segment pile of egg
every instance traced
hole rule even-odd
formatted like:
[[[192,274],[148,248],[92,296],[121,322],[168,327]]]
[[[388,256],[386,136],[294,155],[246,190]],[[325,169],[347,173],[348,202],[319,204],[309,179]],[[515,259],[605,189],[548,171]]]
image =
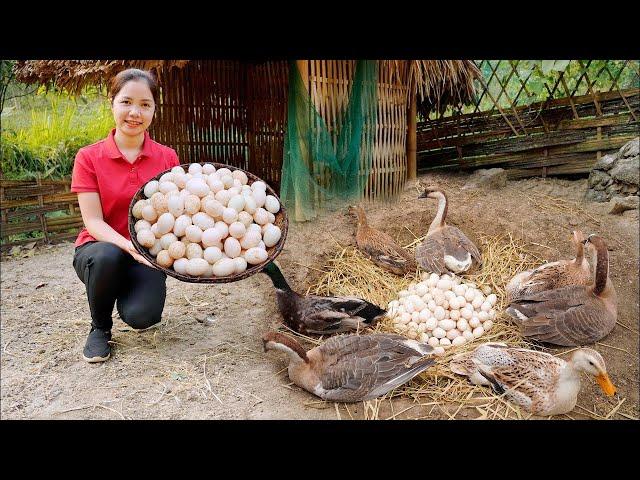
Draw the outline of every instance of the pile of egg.
[[[281,237],[281,229],[275,225],[275,215],[281,208],[276,196],[266,194],[267,185],[261,181],[256,181],[249,185],[247,176],[243,171],[224,168],[217,169],[211,164],[191,163],[186,173],[182,166],[176,166],[156,180],[149,181],[144,187],[145,199],[137,200],[132,209],[132,214],[137,220],[134,226],[138,243],[146,248],[160,266],[173,269],[179,274],[197,277],[219,277],[242,273],[251,265],[263,263],[268,257],[267,249],[277,244]]]
[[[399,299],[389,302],[387,315],[393,320],[395,330],[409,338],[429,343],[435,350],[435,354],[442,355],[449,347],[460,345],[479,337],[492,328],[496,313],[494,308],[497,302],[497,298],[488,287],[480,289],[474,284],[454,275],[445,274],[441,276],[434,273],[423,273],[421,282],[411,284],[407,289],[398,293]]]

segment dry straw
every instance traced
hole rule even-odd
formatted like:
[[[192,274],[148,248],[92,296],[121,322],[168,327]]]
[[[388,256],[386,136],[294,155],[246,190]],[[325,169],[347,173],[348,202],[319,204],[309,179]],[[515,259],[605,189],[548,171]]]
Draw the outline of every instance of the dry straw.
[[[503,342],[511,346],[538,349],[543,349],[524,340],[504,312],[506,305],[504,286],[517,273],[541,264],[543,260],[528,248],[524,242],[507,233],[495,236],[479,235],[480,248],[483,258],[483,265],[479,271],[462,277],[481,288],[488,287],[498,296],[497,313],[493,328],[478,339],[460,346],[447,350],[444,356],[439,358],[434,366],[409,383],[389,393],[385,399],[401,396],[411,398],[426,410],[426,416],[445,418],[475,417],[485,419],[523,419],[531,417],[529,413],[508,402],[503,395],[498,396],[487,388],[474,386],[464,377],[454,374],[447,365],[454,355],[473,350],[483,342]],[[322,295],[355,295],[385,308],[391,300],[397,299],[397,293],[421,277],[421,272],[400,277],[378,267],[366,258],[354,246],[340,247],[340,252],[325,265],[325,272],[310,289],[311,293]],[[396,333],[391,319],[385,319],[376,326],[375,331]],[[378,407],[369,404],[367,418],[377,418]],[[404,248],[412,250],[426,237],[420,237]]]

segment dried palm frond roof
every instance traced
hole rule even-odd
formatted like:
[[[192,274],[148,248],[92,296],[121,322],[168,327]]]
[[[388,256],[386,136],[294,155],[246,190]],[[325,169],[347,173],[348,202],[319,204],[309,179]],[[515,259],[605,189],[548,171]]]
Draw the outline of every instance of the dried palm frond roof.
[[[468,103],[475,97],[474,80],[481,77],[481,73],[472,60],[382,60],[381,64],[399,75],[391,76],[400,82],[400,68],[406,68],[405,62],[409,63],[406,77],[410,91],[416,91],[418,98],[418,111],[423,115],[434,109],[442,112],[447,106]],[[15,62],[14,71],[18,81],[30,84],[54,85],[71,93],[79,93],[86,85],[105,85],[108,80],[122,69],[131,67],[154,70],[159,74],[173,67],[183,68],[190,60],[34,60]]]
[[[72,94],[79,94],[87,85],[95,85],[102,86],[107,85],[108,81],[120,71],[127,68],[138,68],[153,71],[157,74],[174,67],[182,68],[189,60],[56,60],[29,60],[27,61],[17,61],[14,67],[15,76],[18,81],[28,84],[38,84],[56,87],[67,91]]]

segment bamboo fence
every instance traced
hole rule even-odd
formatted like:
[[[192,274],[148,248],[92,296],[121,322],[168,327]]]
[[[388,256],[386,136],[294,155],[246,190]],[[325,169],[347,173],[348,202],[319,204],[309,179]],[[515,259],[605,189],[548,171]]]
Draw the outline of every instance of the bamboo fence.
[[[454,168],[458,170],[499,167],[506,168],[509,178],[521,178],[529,176],[588,173],[603,153],[616,149],[638,136],[640,129],[640,88],[621,88],[618,82],[623,69],[637,68],[637,63],[627,61],[617,73],[610,72],[606,64],[595,75],[608,75],[608,91],[600,91],[595,86],[597,78],[590,78],[588,72],[591,62],[576,61],[583,72],[575,78],[566,76],[566,72],[560,72],[554,82],[544,85],[549,94],[547,100],[524,105],[524,99],[529,93],[531,77],[520,78],[517,61],[498,61],[489,65],[491,74],[483,80],[472,113],[464,113],[460,107],[451,115],[432,119],[428,118],[417,124],[417,143],[418,171],[422,173],[434,168],[441,169]],[[507,74],[502,77],[497,74],[499,65],[508,63]],[[488,103],[492,106],[488,110],[481,108]]]

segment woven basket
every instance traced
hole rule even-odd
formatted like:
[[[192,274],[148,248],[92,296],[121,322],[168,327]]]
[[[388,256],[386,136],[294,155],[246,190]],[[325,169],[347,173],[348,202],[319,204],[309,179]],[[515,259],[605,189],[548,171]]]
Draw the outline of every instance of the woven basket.
[[[132,199],[130,204],[128,217],[129,221],[128,224],[131,240],[136,250],[156,268],[168,275],[185,282],[206,284],[219,283],[227,283],[241,280],[261,271],[264,267],[275,259],[280,253],[284,245],[288,230],[288,217],[285,209],[275,191],[263,180],[249,172],[233,166],[219,163],[207,162],[197,162],[203,165],[206,163],[212,164],[217,170],[220,168],[227,168],[232,171],[237,170],[243,171],[248,176],[248,186],[257,181],[263,181],[267,186],[266,193],[277,198],[281,206],[280,210],[275,216],[275,220],[274,225],[278,226],[281,230],[281,237],[277,244],[267,249],[268,256],[266,261],[257,265],[248,265],[249,268],[240,274],[236,274],[220,277],[215,276],[207,278],[190,276],[180,274],[171,268],[163,267],[156,263],[156,259],[151,255],[147,249],[139,244],[134,226],[137,219],[133,216],[132,211],[133,207],[138,200],[145,199],[144,190],[144,185],[139,189]],[[164,174],[171,171],[169,168],[147,181],[158,180]],[[181,165],[186,171],[191,163]]]

